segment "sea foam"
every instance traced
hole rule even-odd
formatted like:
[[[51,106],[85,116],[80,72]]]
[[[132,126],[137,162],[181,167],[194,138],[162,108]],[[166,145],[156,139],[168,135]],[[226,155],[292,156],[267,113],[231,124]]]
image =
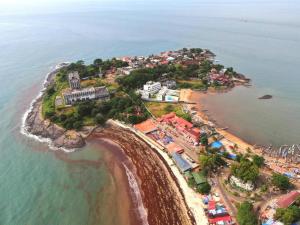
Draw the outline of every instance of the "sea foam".
[[[132,195],[136,202],[139,215],[140,215],[140,218],[143,225],[149,225],[147,218],[148,215],[146,210],[143,204],[142,198],[138,184],[133,173],[129,170],[127,166],[123,163],[123,165],[125,169],[131,191]]]
[[[34,98],[30,104],[30,106],[25,112],[22,118],[22,121],[20,131],[22,134],[37,141],[44,143],[47,143],[50,149],[53,150],[61,150],[68,153],[70,152],[74,152],[76,150],[74,149],[67,149],[62,147],[58,147],[54,146],[53,142],[50,138],[46,138],[39,136],[31,134],[28,130],[28,126],[26,124],[26,120],[30,112],[31,113],[32,112],[34,105],[42,96],[46,90],[47,88],[46,86],[50,75],[51,75],[61,68],[69,64],[69,62],[65,62],[57,65],[47,74],[44,80],[41,91],[39,93],[36,98]]]

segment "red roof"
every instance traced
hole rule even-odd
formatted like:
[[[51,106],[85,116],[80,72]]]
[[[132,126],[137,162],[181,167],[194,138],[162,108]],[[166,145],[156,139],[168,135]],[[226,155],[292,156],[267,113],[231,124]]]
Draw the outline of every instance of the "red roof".
[[[279,208],[286,208],[293,204],[298,197],[300,196],[300,192],[296,191],[291,191],[291,192],[285,195],[278,199],[277,204]]]
[[[166,146],[167,149],[171,154],[175,152],[179,153],[183,153],[184,151],[184,149],[175,143],[173,142],[167,145]]]
[[[157,130],[157,126],[156,125],[152,120],[153,119],[149,119],[139,124],[134,125],[135,128],[144,133],[147,133]]]
[[[216,204],[215,201],[209,201],[208,204],[208,210],[214,210],[216,208]]]
[[[226,215],[228,216],[217,217],[215,218],[211,218],[207,219],[209,220],[209,223],[216,223],[222,221],[229,222],[233,219],[231,219],[231,216],[230,216]]]

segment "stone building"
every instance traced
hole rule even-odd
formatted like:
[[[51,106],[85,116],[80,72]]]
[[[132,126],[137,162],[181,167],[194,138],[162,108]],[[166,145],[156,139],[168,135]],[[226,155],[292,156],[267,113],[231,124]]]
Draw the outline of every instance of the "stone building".
[[[68,74],[68,79],[69,85],[71,89],[79,89],[81,88],[80,83],[80,77],[78,72],[76,71],[74,72],[72,72]]]
[[[81,101],[85,101],[95,99],[105,100],[109,100],[109,94],[108,89],[104,86],[100,86],[102,87],[91,87],[82,89],[68,90],[63,93],[64,100],[66,105],[71,105],[77,102]]]

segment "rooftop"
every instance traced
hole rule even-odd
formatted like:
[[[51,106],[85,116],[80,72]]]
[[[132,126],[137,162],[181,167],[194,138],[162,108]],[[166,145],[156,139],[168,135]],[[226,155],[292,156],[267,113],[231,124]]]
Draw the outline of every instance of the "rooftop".
[[[284,195],[278,199],[277,204],[279,208],[286,208],[293,204],[298,197],[300,196],[300,192],[296,191],[292,191],[288,193],[289,194]]]
[[[191,165],[184,159],[181,156],[181,155],[175,152],[175,153],[172,154],[172,156],[175,161],[175,162],[182,172],[184,172],[188,171],[192,169]]]
[[[153,121],[152,119],[149,119],[139,124],[134,125],[135,128],[144,133],[149,133],[153,131],[157,130],[157,126],[156,125]]]

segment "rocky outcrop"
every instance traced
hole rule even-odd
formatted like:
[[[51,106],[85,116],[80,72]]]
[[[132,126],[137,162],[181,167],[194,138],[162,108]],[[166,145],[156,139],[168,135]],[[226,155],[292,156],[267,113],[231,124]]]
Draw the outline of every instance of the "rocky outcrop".
[[[274,97],[271,95],[265,95],[260,97],[257,99],[262,99],[260,100],[267,99],[272,99]]]
[[[79,132],[73,131],[68,131],[61,127],[53,123],[49,120],[43,118],[42,113],[42,101],[43,95],[37,99],[33,104],[30,111],[27,115],[25,122],[25,130],[29,133],[38,137],[50,139],[53,143],[54,147],[61,148],[69,149],[80,148],[85,145],[85,140]],[[56,71],[49,74],[44,85],[44,88],[48,86],[52,83],[57,71]]]

